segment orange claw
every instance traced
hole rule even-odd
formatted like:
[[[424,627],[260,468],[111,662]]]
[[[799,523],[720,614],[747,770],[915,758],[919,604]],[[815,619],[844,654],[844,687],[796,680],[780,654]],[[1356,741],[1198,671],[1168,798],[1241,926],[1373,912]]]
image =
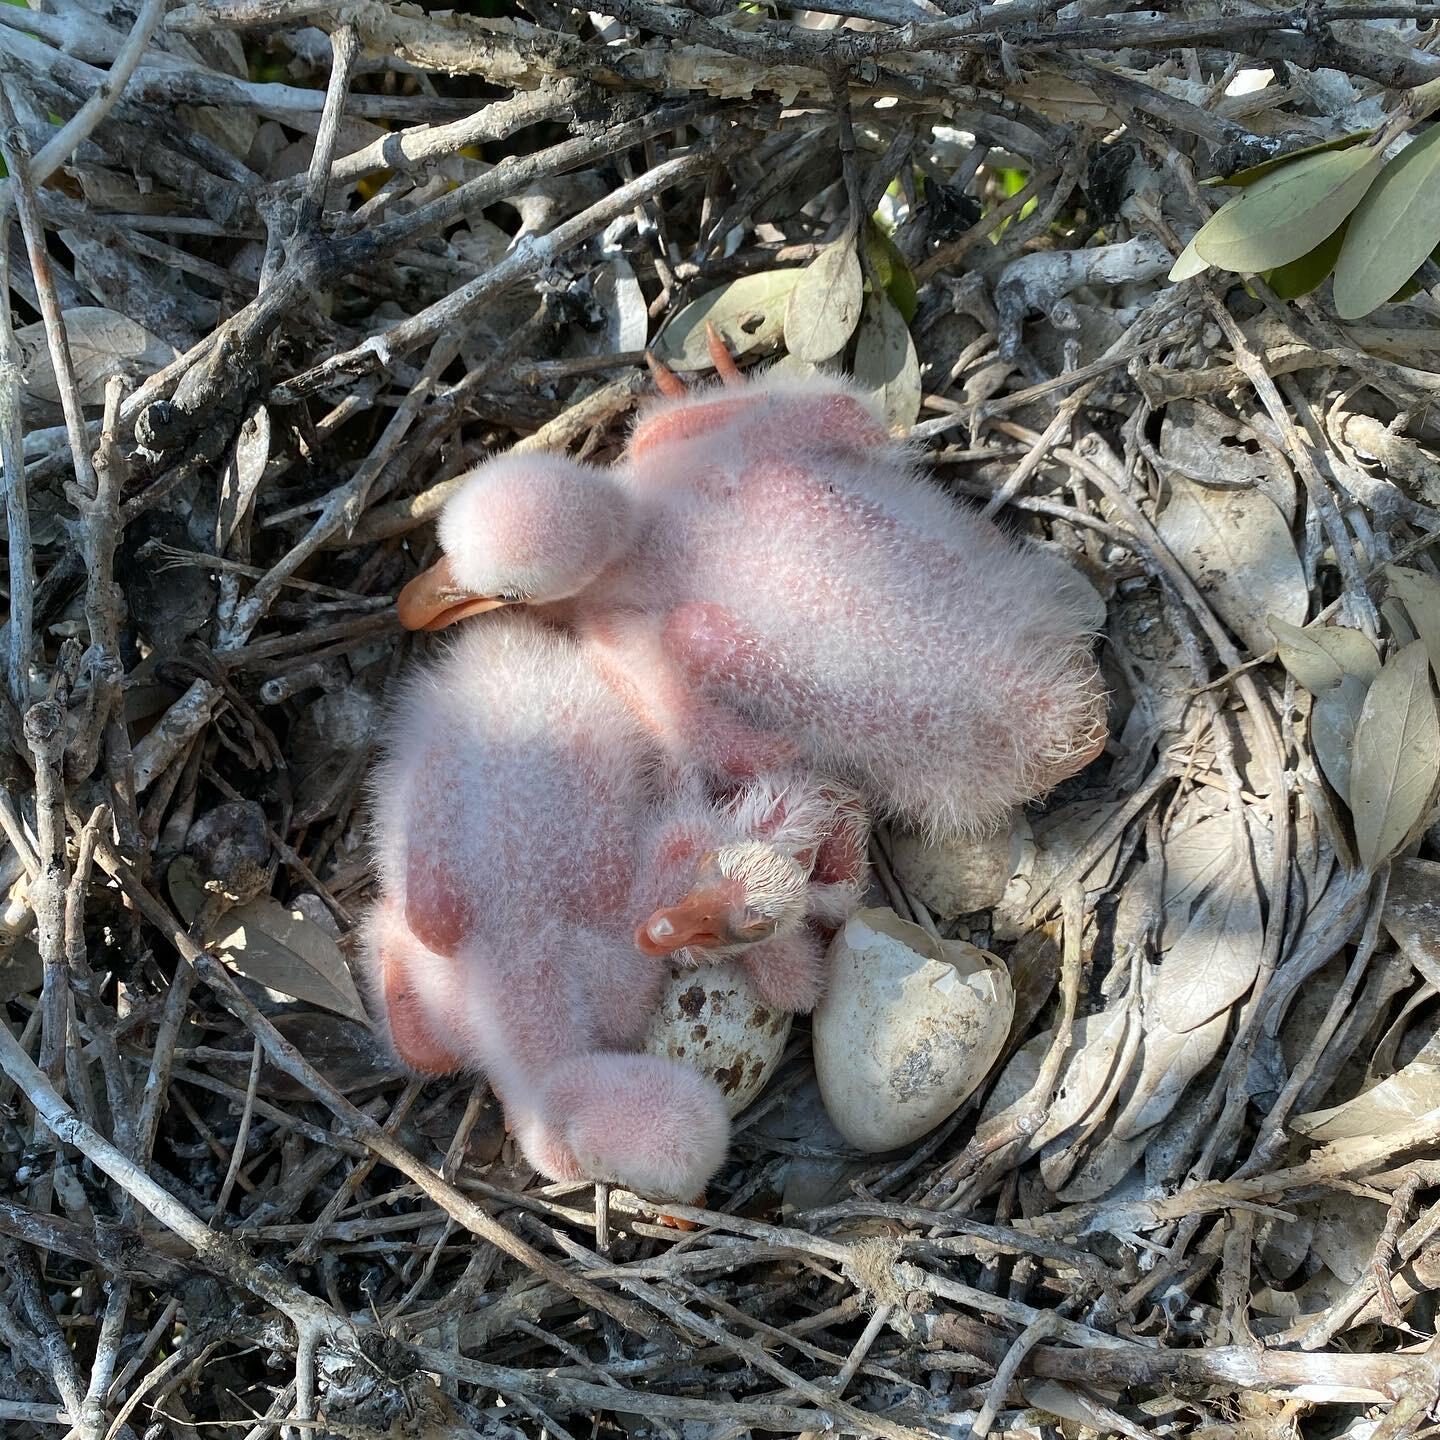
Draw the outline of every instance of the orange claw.
[[[671,1228],[685,1232],[694,1232],[703,1228],[702,1223],[673,1216],[661,1212],[656,1215],[659,1226]],[[693,1208],[709,1208],[706,1193],[702,1191],[692,1203]]]
[[[674,399],[682,398],[688,393],[684,382],[667,366],[648,349],[645,353],[646,363],[650,370],[657,389],[661,394]]]
[[[706,325],[707,341],[710,357],[718,375],[726,386],[743,385],[744,378],[728,348],[727,342],[708,319]]]

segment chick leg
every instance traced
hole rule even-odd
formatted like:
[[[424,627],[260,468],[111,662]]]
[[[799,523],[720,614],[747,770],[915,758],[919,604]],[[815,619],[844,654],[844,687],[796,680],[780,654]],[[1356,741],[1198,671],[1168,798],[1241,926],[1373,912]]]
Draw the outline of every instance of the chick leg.
[[[453,982],[452,962],[429,951],[408,931],[394,902],[382,902],[367,917],[362,934],[362,957],[374,1008],[379,1009],[384,1034],[396,1056],[410,1069],[426,1075],[450,1074],[466,1068],[466,1064],[433,1022],[430,1011],[437,1002],[444,1008],[444,994]]]
[[[561,1137],[568,1158],[583,1177],[620,1184],[649,1199],[686,1201],[695,1198],[723,1161],[729,1138],[729,1116],[717,1085],[690,1067],[653,1056],[591,1051],[559,1065],[542,1093],[544,1127],[551,1138],[543,1158],[552,1161],[561,1158],[554,1139]],[[520,1140],[532,1163],[552,1174],[525,1135]]]

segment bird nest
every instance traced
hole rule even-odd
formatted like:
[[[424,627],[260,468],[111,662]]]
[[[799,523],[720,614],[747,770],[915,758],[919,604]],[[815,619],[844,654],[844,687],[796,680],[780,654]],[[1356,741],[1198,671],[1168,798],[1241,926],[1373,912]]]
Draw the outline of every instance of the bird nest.
[[[1440,665],[1440,344],[1434,270],[1434,6],[1132,13],[1120,6],[833,0],[817,11],[603,0],[587,13],[542,0],[434,11],[376,0],[0,4],[0,424],[10,556],[4,654],[3,1152],[0,1419],[7,1436],[630,1436],[1080,1434],[1402,1435],[1424,1423],[1440,1389],[1435,1326],[1440,927],[1433,818],[1440,754],[1431,666]],[[372,885],[361,835],[377,716],[411,654],[392,597],[434,550],[431,521],[459,475],[497,449],[615,454],[654,348],[681,374],[704,369],[707,318],[742,358],[848,370],[923,453],[937,483],[1063,553],[1090,586],[1112,702],[1107,755],[997,835],[941,849],[882,826],[873,853],[880,905],[1003,960],[1016,1014],[979,1089],[920,1141],[888,1154],[850,1150],[821,1107],[804,1019],[700,1208],[661,1209],[616,1189],[540,1182],[515,1153],[484,1083],[403,1076],[374,1038],[352,976],[351,932]]]

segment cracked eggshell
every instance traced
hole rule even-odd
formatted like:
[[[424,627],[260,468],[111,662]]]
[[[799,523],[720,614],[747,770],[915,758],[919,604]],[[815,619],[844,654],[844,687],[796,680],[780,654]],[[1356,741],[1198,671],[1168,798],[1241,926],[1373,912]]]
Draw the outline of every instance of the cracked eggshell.
[[[831,1118],[849,1143],[869,1153],[892,1150],[914,1141],[952,1114],[976,1089],[1002,1051],[1015,1010],[1008,970],[999,959],[965,942],[940,939],[886,909],[866,909],[853,916],[835,938],[830,950],[831,984],[813,1019],[814,1058],[820,1090]]]
[[[641,1048],[643,1052],[689,1064],[718,1083],[732,1118],[741,1113],[761,1092],[781,1059],[794,1017],[767,1005],[759,996],[738,963],[727,961],[693,968],[672,965],[670,981],[662,995]]]

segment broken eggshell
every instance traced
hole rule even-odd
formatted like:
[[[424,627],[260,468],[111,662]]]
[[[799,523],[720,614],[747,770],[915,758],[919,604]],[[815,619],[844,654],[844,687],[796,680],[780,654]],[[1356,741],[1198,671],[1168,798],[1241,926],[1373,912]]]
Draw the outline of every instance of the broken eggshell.
[[[830,988],[813,1016],[813,1042],[817,1078],[829,1115],[849,1143],[866,1152],[887,1152],[916,1140],[953,1113],[977,1088],[1003,1049],[1013,1016],[1014,998],[1008,973],[1000,960],[965,942],[941,939],[885,909],[866,909],[853,916],[835,938],[830,951]]]
[[[694,968],[671,965],[671,977],[655,1011],[641,1052],[686,1063],[717,1082],[732,1119],[742,1112],[761,1092],[780,1061],[792,1024],[792,1016],[764,1003],[738,963],[727,961]]]

